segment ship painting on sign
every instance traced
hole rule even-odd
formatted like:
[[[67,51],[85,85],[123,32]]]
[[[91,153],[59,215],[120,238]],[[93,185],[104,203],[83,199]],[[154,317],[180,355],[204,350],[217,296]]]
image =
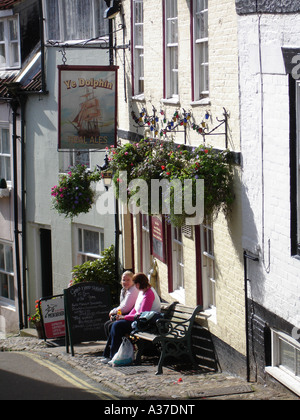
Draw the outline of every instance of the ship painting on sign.
[[[87,89],[85,94],[80,97],[84,100],[80,103],[80,109],[74,120],[70,123],[75,127],[77,131],[79,136],[86,136],[90,137],[95,136],[100,136],[100,127],[102,118],[99,100],[95,96],[93,92],[91,92]]]

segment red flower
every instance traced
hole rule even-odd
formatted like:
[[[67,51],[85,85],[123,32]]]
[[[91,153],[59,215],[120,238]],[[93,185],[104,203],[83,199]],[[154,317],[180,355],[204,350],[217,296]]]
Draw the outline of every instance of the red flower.
[[[163,164],[161,167],[162,170],[165,170],[165,166]]]

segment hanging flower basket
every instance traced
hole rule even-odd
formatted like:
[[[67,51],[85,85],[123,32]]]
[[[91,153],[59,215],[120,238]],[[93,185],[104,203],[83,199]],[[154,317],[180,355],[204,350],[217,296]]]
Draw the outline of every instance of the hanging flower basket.
[[[66,216],[66,217],[73,218],[80,214],[89,212],[94,202],[95,192],[91,186],[91,182],[97,182],[100,178],[100,174],[96,169],[92,172],[88,172],[86,165],[78,165],[69,169],[69,172],[60,176],[60,180],[58,184],[52,188],[51,193],[53,205],[57,212]]]
[[[133,179],[144,179],[148,185],[148,213],[151,214],[151,180],[180,180],[183,188],[181,197],[182,201],[185,191],[184,180],[192,180],[192,186],[190,192],[194,204],[196,193],[196,179],[204,179],[204,212],[206,216],[215,217],[222,209],[227,216],[234,200],[233,183],[233,171],[228,150],[216,153],[212,148],[202,145],[192,150],[188,150],[185,146],[178,146],[171,142],[143,140],[134,144],[128,144],[111,149],[109,159],[111,169],[115,172],[114,179],[117,194],[119,194],[120,183],[123,182],[120,172],[126,172],[128,185]],[[167,197],[160,196],[160,211],[164,200],[168,200],[170,211],[168,218],[172,224],[179,227],[185,224],[187,216],[183,210],[182,214],[174,214],[174,202],[179,199],[173,187]],[[127,202],[138,192],[127,189]]]

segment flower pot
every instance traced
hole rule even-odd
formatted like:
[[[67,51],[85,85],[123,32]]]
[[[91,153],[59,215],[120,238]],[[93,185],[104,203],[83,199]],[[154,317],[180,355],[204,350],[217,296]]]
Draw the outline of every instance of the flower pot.
[[[45,338],[43,328],[42,322],[40,321],[41,322],[36,322],[35,325],[38,336],[39,339],[43,339]]]

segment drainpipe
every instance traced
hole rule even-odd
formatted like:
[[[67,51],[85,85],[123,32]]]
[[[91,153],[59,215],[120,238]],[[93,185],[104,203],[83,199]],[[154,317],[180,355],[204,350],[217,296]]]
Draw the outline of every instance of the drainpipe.
[[[18,300],[19,322],[19,329],[22,330],[24,326],[23,321],[22,295],[21,282],[20,258],[19,237],[19,226],[18,189],[18,176],[17,153],[17,112],[19,104],[18,99],[13,99],[11,103],[12,114],[13,120],[13,132],[12,136],[13,142],[13,182],[14,210],[14,232],[15,252],[15,256],[17,288]]]
[[[24,327],[27,328],[28,326],[28,319],[27,315],[28,310],[27,301],[27,251],[26,253],[27,248],[26,244],[27,240],[26,215],[26,178],[25,174],[26,168],[25,145],[25,106],[27,98],[26,96],[20,96],[20,108],[21,130],[21,194],[22,216],[22,280],[23,302],[24,323]]]
[[[247,382],[250,382],[250,361],[249,340],[249,332],[248,319],[249,315],[248,306],[248,278],[247,261],[248,259],[254,261],[258,262],[260,258],[249,255],[245,250],[244,253],[244,279],[245,301],[245,316],[246,338],[246,360],[247,378]]]

